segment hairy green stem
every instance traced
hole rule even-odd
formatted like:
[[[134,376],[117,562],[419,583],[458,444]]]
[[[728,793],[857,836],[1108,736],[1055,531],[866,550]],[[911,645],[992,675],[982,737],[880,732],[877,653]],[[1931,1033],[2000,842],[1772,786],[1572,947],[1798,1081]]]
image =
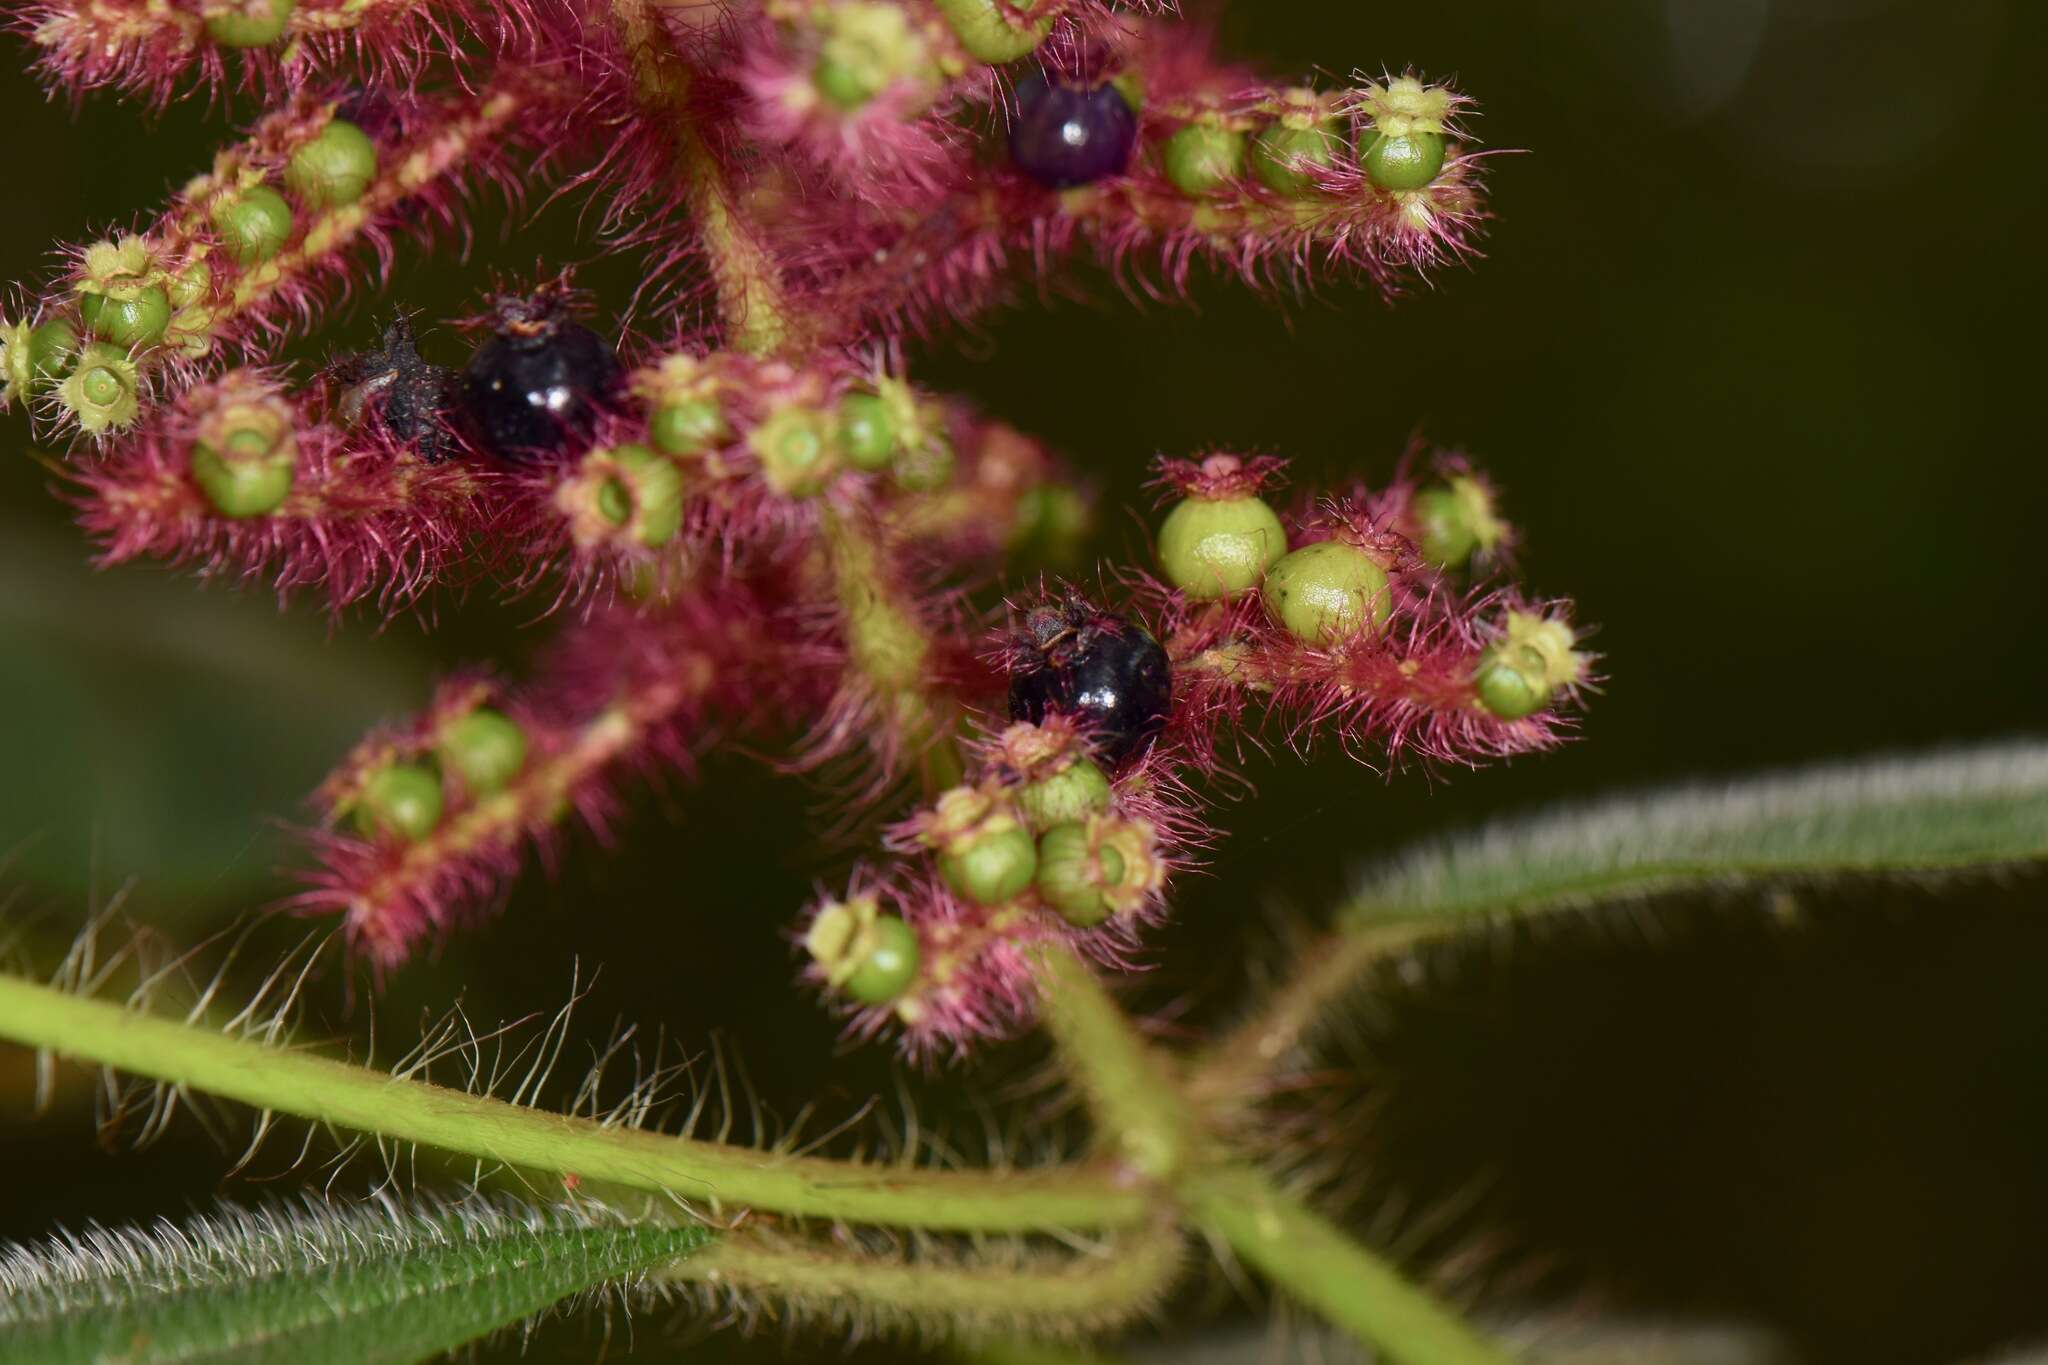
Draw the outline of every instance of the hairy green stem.
[[[1154,1308],[1170,1290],[1185,1263],[1185,1240],[1171,1222],[1161,1222],[1074,1253],[985,1250],[953,1256],[944,1252],[904,1256],[740,1231],[725,1237],[709,1249],[662,1272],[663,1279],[729,1291],[746,1301],[771,1300],[796,1316],[823,1317],[901,1332],[940,1332],[964,1340],[1017,1337],[1075,1339],[1121,1328]]]
[[[1231,1247],[1247,1263],[1335,1325],[1375,1348],[1385,1359],[1407,1365],[1505,1365],[1513,1358],[1476,1334],[1425,1291],[1412,1284],[1325,1219],[1275,1187],[1265,1176],[1247,1167],[1226,1167],[1199,1174],[1182,1188],[1195,1222]]]
[[[959,783],[965,770],[953,737],[957,716],[950,701],[933,695],[927,684],[928,667],[934,646],[926,629],[887,572],[886,551],[876,528],[826,507],[820,521],[827,566],[841,614],[851,668],[895,732],[901,733],[920,765],[925,791],[932,793]]]
[[[1188,1076],[1188,1096],[1203,1112],[1222,1113],[1243,1108],[1262,1097],[1277,1066],[1312,1037],[1314,1030],[1333,1017],[1332,1004],[1363,982],[1378,965],[1398,956],[1431,932],[1427,924],[1395,923],[1347,933],[1324,934],[1299,953],[1297,968],[1250,1016],[1198,1057]]]
[[[575,1175],[731,1209],[753,1207],[790,1215],[924,1228],[1008,1232],[1131,1225],[1151,1217],[1157,1205],[1140,1190],[1118,1186],[1102,1173],[1067,1167],[992,1173],[933,1170],[786,1156],[568,1118],[142,1014],[0,974],[0,1038],[307,1120],[531,1169]]]
[[[643,100],[670,126],[675,162],[685,181],[687,197],[710,272],[728,345],[750,355],[763,356],[801,348],[811,340],[783,290],[779,268],[746,223],[722,166],[694,122],[689,109],[691,73],[677,56],[648,0],[613,0],[613,9],[631,56]]]
[[[1196,1112],[1161,1053],[1146,1043],[1085,964],[1064,946],[1041,950],[1044,989],[1043,1018],[1098,1124],[1111,1133],[1126,1161],[1142,1173],[1167,1180],[1197,1225],[1224,1240],[1282,1289],[1393,1360],[1422,1365],[1492,1365],[1507,1360],[1428,1294],[1337,1227],[1279,1191],[1257,1171],[1219,1156],[1220,1141],[1205,1141]]]
[[[1110,997],[1095,973],[1065,945],[1051,945],[1040,951],[1043,992],[1042,1021],[1053,1038],[1068,1073],[1082,1091],[1095,1122],[1112,1144],[1119,1162],[1147,1180],[1170,1180],[1186,1163],[1199,1135],[1192,1114],[1179,1094],[1165,1058],[1145,1043]]]
[[[2048,862],[2048,743],[2017,742],[1893,759],[1826,765],[1793,772],[1614,799],[1555,815],[1503,824],[1415,849],[1372,872],[1337,918],[1337,932],[1299,955],[1296,968],[1238,1029],[1197,1064],[1191,1090],[1204,1103],[1254,1097],[1266,1078],[1383,960],[1420,940],[1494,922],[1684,892],[1722,892],[1851,877],[1906,877],[1921,881]]]

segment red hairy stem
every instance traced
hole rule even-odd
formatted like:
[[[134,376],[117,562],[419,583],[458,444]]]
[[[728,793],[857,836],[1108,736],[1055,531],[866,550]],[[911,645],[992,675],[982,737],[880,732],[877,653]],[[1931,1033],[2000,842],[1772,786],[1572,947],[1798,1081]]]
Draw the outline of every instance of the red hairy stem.
[[[532,688],[502,690],[473,680],[448,683],[427,712],[410,724],[372,736],[323,785],[317,797],[330,821],[313,839],[321,865],[290,907],[304,913],[341,913],[350,941],[381,969],[397,966],[421,941],[474,917],[494,900],[532,847],[550,856],[571,811],[604,838],[616,811],[615,782],[630,767],[687,771],[696,756],[726,733],[770,716],[799,697],[812,673],[768,628],[777,594],[768,586],[735,582],[635,612],[620,609],[572,631],[558,649],[556,668]],[[504,784],[483,792],[468,791],[446,749],[455,726],[488,702],[516,725],[525,739],[524,761]],[[379,775],[441,756],[441,814],[410,833],[376,825]],[[344,833],[336,823],[367,809],[368,832]]]
[[[437,63],[469,68],[508,57],[532,57],[547,36],[574,22],[570,9],[556,0],[297,0],[274,40],[259,46],[227,47],[209,32],[208,15],[231,7],[194,0],[44,0],[24,7],[11,22],[37,48],[36,70],[52,88],[75,96],[109,86],[161,106],[192,86],[216,91],[253,88],[269,93],[344,74],[366,88],[390,90],[412,86]]]
[[[376,172],[352,201],[329,206],[279,199],[288,224],[260,255],[236,252],[223,237],[222,212],[255,187],[272,194],[294,149],[317,136],[333,115],[334,101],[303,93],[258,124],[249,139],[220,153],[211,172],[192,180],[168,209],[142,231],[73,250],[65,281],[28,310],[32,324],[63,324],[86,342],[88,364],[118,377],[118,401],[105,402],[70,383],[43,388],[30,409],[46,422],[95,436],[129,427],[153,401],[173,396],[196,379],[206,359],[235,352],[256,356],[293,331],[316,323],[337,289],[347,289],[357,269],[353,249],[367,243],[382,269],[390,266],[397,229],[457,223],[455,181],[501,180],[513,173],[526,138],[548,127],[557,88],[541,77],[513,72],[476,95],[453,95],[408,102],[375,130]],[[148,321],[121,332],[119,310],[131,302]]]

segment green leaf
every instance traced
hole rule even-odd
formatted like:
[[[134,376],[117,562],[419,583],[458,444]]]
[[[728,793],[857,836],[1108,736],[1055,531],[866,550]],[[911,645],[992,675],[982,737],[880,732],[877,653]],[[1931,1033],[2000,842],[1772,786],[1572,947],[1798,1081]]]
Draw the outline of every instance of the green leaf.
[[[1763,882],[1808,881],[1847,875],[1950,874],[2048,861],[2048,743],[2020,742],[1915,757],[1829,766],[1718,785],[1701,785],[1603,802],[1522,823],[1507,823],[1415,851],[1369,874],[1341,921],[1353,932],[1392,922],[1529,914],[1690,889],[1736,888]]]
[[[712,1238],[703,1227],[628,1223],[502,1201],[473,1200],[458,1204],[388,1199],[351,1207],[322,1202],[258,1210],[229,1208],[179,1225],[90,1231],[0,1250],[0,1358],[54,1365],[76,1362],[214,1362],[218,1365],[409,1365],[521,1321],[572,1295],[633,1277],[698,1249]]]

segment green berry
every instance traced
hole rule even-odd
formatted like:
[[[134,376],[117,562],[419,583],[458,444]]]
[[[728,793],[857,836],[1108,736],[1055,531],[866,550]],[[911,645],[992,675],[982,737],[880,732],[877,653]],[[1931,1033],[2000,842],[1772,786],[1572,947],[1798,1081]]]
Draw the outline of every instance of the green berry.
[[[1158,560],[1167,579],[1194,599],[1227,597],[1257,585],[1274,562],[1287,552],[1287,536],[1279,518],[1262,498],[1252,496],[1213,500],[1191,497],[1174,506],[1162,525],[1158,539]]]
[[[1015,898],[1031,885],[1037,864],[1037,851],[1029,832],[1012,822],[998,818],[944,848],[937,860],[940,873],[955,891],[979,905],[1001,905]]]
[[[78,349],[79,337],[75,328],[66,320],[59,318],[41,324],[32,331],[26,359],[31,382],[59,378]]]
[[[1363,162],[1371,182],[1382,191],[1401,192],[1422,190],[1436,179],[1445,162],[1445,141],[1440,133],[1417,130],[1398,136],[1375,134],[1363,149]]]
[[[1089,759],[1080,758],[1057,772],[1020,787],[1015,793],[1017,804],[1031,824],[1041,830],[1107,810],[1111,802],[1111,786],[1101,768]]]
[[[878,915],[868,926],[855,946],[858,953],[852,972],[844,980],[842,988],[853,1000],[870,1005],[885,1004],[901,995],[917,976],[920,954],[917,934],[903,919],[892,915]]]
[[[934,0],[937,9],[969,55],[981,63],[998,64],[1014,61],[1034,51],[1050,30],[1054,17],[1050,14],[1021,26],[1011,18],[998,0]]]
[[[505,788],[524,768],[529,746],[525,732],[517,723],[496,709],[480,708],[458,719],[441,737],[438,754],[444,767],[455,774],[472,798],[493,794]]]
[[[896,425],[889,402],[878,394],[851,393],[841,399],[838,411],[838,435],[840,444],[850,463],[863,470],[874,471],[887,467],[896,451],[897,441]]]
[[[282,36],[294,10],[294,0],[231,0],[218,6],[218,11],[206,19],[206,31],[217,45],[234,48],[256,48],[270,45]]]
[[[1326,123],[1319,122],[1307,127],[1293,127],[1283,122],[1274,122],[1260,131],[1251,143],[1251,164],[1256,177],[1272,191],[1292,197],[1304,196],[1316,190],[1316,182],[1309,167],[1328,167],[1333,163],[1340,141],[1339,134]]]
[[[1425,489],[1415,496],[1412,513],[1417,529],[1418,545],[1430,562],[1443,568],[1464,564],[1478,544],[1477,528],[1472,523],[1455,491],[1447,487]]]
[[[1268,570],[1263,589],[1263,602],[1272,619],[1299,639],[1311,644],[1330,645],[1350,638],[1371,624],[1383,623],[1391,613],[1387,575],[1381,565],[1360,548],[1338,541],[1323,541],[1303,547],[1284,556]]]
[[[354,203],[362,197],[376,176],[379,154],[375,143],[355,124],[338,118],[330,120],[315,136],[300,144],[291,154],[284,174],[285,184],[304,205],[315,210],[328,209]]]
[[[1177,188],[1188,195],[1206,195],[1226,186],[1243,176],[1246,159],[1246,139],[1243,133],[1217,125],[1196,123],[1184,126],[1168,138],[1162,148],[1162,164],[1168,179]]]
[[[353,810],[357,829],[369,838],[392,837],[415,843],[431,834],[442,815],[443,797],[440,779],[430,768],[417,764],[391,763],[374,773],[365,784]]]
[[[211,218],[229,255],[245,268],[275,256],[292,234],[293,216],[289,203],[275,190],[267,186],[256,185],[217,201],[211,211]]]
[[[638,444],[627,444],[594,453],[589,459],[602,462],[612,472],[595,488],[599,513],[641,546],[651,549],[667,544],[681,529],[684,506],[683,474],[674,461]]]
[[[53,319],[33,328],[25,322],[0,326],[0,410],[18,398],[40,390],[67,370],[78,348],[78,333],[67,320]]]
[[[162,285],[138,285],[119,286],[107,293],[87,292],[79,296],[80,317],[90,332],[102,340],[127,348],[150,345],[161,339],[168,326],[172,311],[168,295]]]
[[[140,413],[139,371],[125,349],[99,341],[84,346],[72,371],[57,387],[58,401],[73,414],[83,432],[89,435],[126,426]]]
[[[923,441],[907,446],[898,453],[893,466],[893,476],[896,483],[903,491],[914,493],[936,492],[951,482],[955,460],[951,444],[943,437],[935,434]]]
[[[1475,673],[1474,684],[1481,706],[1503,720],[1519,720],[1547,706],[1551,696],[1545,660],[1540,651],[1530,645],[1510,645],[1504,648],[1491,649],[1483,657]]]
[[[1018,497],[1013,528],[1007,548],[1010,555],[1027,564],[1065,565],[1077,561],[1080,542],[1088,531],[1091,519],[1089,503],[1080,493],[1066,484],[1046,483],[1031,488]]]
[[[648,422],[649,438],[656,448],[669,455],[694,454],[729,440],[730,431],[718,402],[708,399],[688,399],[661,405],[654,410]]]
[[[1041,897],[1070,923],[1085,928],[1099,924],[1111,914],[1112,907],[1104,892],[1121,884],[1126,870],[1124,857],[1112,844],[1093,841],[1089,827],[1079,822],[1060,824],[1048,830],[1040,841],[1037,883]]]
[[[748,441],[761,463],[763,476],[777,492],[787,496],[806,497],[820,493],[837,468],[833,425],[827,415],[807,408],[791,407],[778,410],[757,426]]]
[[[264,516],[280,507],[290,493],[295,475],[296,456],[293,442],[276,440],[267,433],[250,427],[232,431],[219,445],[195,440],[188,455],[193,480],[220,514],[233,520]]]

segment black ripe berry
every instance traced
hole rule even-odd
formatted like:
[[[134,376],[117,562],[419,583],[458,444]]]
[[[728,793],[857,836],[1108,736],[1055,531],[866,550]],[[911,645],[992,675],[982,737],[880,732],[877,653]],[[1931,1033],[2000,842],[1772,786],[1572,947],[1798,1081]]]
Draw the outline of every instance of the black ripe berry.
[[[1137,119],[1128,101],[1109,83],[1090,84],[1033,76],[1017,81],[1009,140],[1012,161],[1018,170],[1043,185],[1056,189],[1082,185],[1123,172],[1129,160],[1137,130]]]
[[[1055,711],[1079,723],[1106,767],[1118,767],[1135,755],[1164,728],[1171,702],[1171,669],[1164,648],[1142,627],[1077,599],[1033,609],[1027,616],[1018,642],[1009,695],[1010,718],[1038,723]]]
[[[572,443],[590,434],[600,411],[612,401],[623,381],[623,370],[608,344],[588,328],[560,318],[553,307],[505,305],[495,332],[474,352],[461,377],[461,405],[474,441],[483,451],[508,461],[525,462],[563,454]]]

